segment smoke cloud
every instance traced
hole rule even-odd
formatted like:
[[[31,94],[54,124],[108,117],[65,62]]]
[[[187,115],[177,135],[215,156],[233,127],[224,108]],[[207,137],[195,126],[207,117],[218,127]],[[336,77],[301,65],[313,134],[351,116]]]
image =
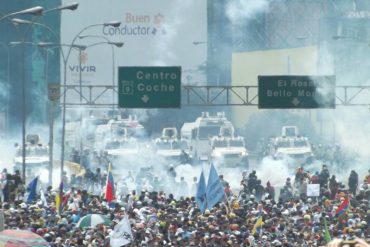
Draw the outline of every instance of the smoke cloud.
[[[269,5],[269,1],[265,0],[230,0],[226,8],[226,12],[227,16],[234,25],[236,25],[245,20],[253,18],[258,14],[268,10]]]

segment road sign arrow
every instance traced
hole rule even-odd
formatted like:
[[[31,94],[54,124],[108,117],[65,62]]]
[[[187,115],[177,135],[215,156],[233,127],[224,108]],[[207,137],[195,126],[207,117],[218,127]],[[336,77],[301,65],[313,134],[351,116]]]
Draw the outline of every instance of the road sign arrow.
[[[145,103],[147,103],[148,102],[150,98],[149,99],[148,95],[144,94],[146,95],[142,95],[144,96],[140,99]]]
[[[293,105],[296,106],[301,102],[295,97],[292,101]]]

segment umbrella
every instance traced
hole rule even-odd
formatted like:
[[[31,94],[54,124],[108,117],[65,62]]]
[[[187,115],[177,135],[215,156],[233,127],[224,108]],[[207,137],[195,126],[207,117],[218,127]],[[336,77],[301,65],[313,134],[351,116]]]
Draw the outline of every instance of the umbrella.
[[[49,245],[47,241],[40,236],[36,234],[29,231],[19,230],[5,230],[1,232],[0,233],[0,246],[3,247],[48,247]]]
[[[99,224],[103,224],[104,225],[109,226],[111,222],[107,217],[99,214],[89,214],[81,218],[77,224],[77,227],[84,228],[92,228]]]

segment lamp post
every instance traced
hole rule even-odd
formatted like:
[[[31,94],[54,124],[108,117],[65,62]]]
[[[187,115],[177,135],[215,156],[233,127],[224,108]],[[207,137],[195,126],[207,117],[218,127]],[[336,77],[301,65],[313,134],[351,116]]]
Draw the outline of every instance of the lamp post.
[[[57,99],[52,97],[53,96],[49,95],[49,99],[51,102],[49,113],[50,117],[49,138],[49,146],[50,144],[49,153],[50,166],[49,169],[49,180],[52,185],[52,178],[53,164],[54,156],[53,158],[54,136],[53,132],[54,126],[54,112],[55,104]],[[62,59],[64,66],[67,62],[64,51],[63,51],[62,47],[65,46],[73,48],[80,50],[85,49],[85,47],[76,45],[72,46],[64,44],[52,43],[44,42],[40,42],[39,41],[38,46],[47,50],[47,51],[53,49],[53,48],[57,48],[59,49],[62,56]],[[63,170],[61,170],[61,179],[63,175]],[[63,67],[66,68],[66,66]]]
[[[54,116],[53,118],[54,108],[54,103],[53,101],[50,107],[49,105],[49,120],[50,124],[49,133],[49,178],[48,176],[49,185],[52,185],[52,174],[53,148],[53,124]],[[46,52],[45,57],[45,76],[44,74],[45,86],[48,82],[48,75],[49,55],[50,49],[45,49]],[[23,42],[18,41],[14,42],[9,42],[10,46],[25,45],[23,44],[33,45],[37,46],[39,44],[32,42]]]
[[[24,182],[26,179],[26,152],[25,148],[26,144],[26,92],[25,94],[26,86],[25,63],[25,49],[23,45],[22,54],[22,94],[21,92],[22,98],[22,177]],[[42,15],[44,10],[42,7],[38,6],[32,8],[17,12],[3,16],[0,20],[19,14],[25,14]],[[45,13],[61,10],[74,10],[78,8],[78,4],[74,3],[72,4],[64,5],[45,11]],[[25,39],[28,33],[32,28],[35,22],[30,22],[26,23],[30,25],[26,31],[23,36],[23,40],[22,41],[25,45]],[[53,34],[57,37],[55,33]],[[18,24],[20,23],[15,23]]]
[[[7,14],[1,17],[0,16],[0,21],[1,21],[7,18],[17,15],[31,14],[32,15],[39,16],[49,12],[61,10],[75,10],[78,8],[79,4],[77,2],[73,2],[68,4],[59,6],[54,8],[50,9],[44,11],[44,8],[40,6],[37,6],[29,8],[19,11]]]
[[[0,41],[0,46],[3,47],[7,55],[7,62],[6,77],[6,87],[9,88],[10,78],[10,54],[9,47],[3,43],[1,42]],[[5,119],[6,117],[5,126],[5,130],[8,130],[9,122],[8,123],[9,115],[9,99],[10,95],[8,93],[6,100],[6,108]]]
[[[49,152],[49,184],[52,185],[53,160],[54,160],[53,152],[54,148],[54,115],[55,103],[56,99],[49,97]],[[31,25],[40,26],[46,29],[53,35],[55,39],[59,42],[59,38],[58,36],[48,25],[36,22],[34,22],[17,18],[10,19],[14,25],[25,25],[23,24]],[[45,85],[48,85],[48,67],[49,53],[51,50],[47,48],[45,48],[46,54],[46,60],[45,65],[46,63],[45,72]],[[69,9],[71,8],[63,7],[59,7],[55,9]],[[62,56],[64,56],[63,50],[61,50]]]
[[[61,181],[63,181],[64,164],[65,140],[65,134],[66,114],[66,93],[64,93],[63,96],[62,118],[62,126],[61,155]],[[93,24],[85,27],[78,32],[72,40],[71,45],[72,46],[73,46],[77,38],[85,31],[91,28],[99,26],[108,26],[119,27],[122,23],[118,21],[112,21],[110,22],[95,24]],[[63,79],[64,83],[64,88],[66,87],[67,65],[68,60],[72,49],[72,47],[70,47],[67,53],[66,59],[64,63],[64,77]],[[80,153],[81,157],[82,153]]]
[[[1,17],[0,16],[0,21],[1,21],[12,16],[19,15],[27,14],[36,15],[42,15],[43,11],[44,11],[43,7],[39,6],[34,6],[36,7],[33,7],[19,11],[7,14]]]
[[[113,42],[111,41],[107,38],[103,36],[95,35],[86,35],[84,36],[79,36],[80,39],[87,38],[101,38],[105,40],[105,42],[100,42],[92,44],[87,46],[87,48],[102,44],[107,44],[111,46],[112,54],[112,64],[113,68],[112,79],[112,90],[113,102],[112,107],[114,111],[114,94],[115,96],[114,88],[115,82],[114,84],[115,73],[114,46],[118,47],[122,47],[124,43],[122,42]],[[82,164],[82,154],[83,150],[82,133],[82,111],[80,111],[80,164]],[[81,69],[79,71],[80,73],[80,78],[79,82],[80,88],[80,105],[82,105],[82,76]],[[81,67],[81,59],[79,59],[79,63],[80,69]]]
[[[49,161],[48,182],[51,187],[53,184],[52,178],[53,168],[53,151],[54,145],[53,147],[54,139],[54,112],[55,106],[57,99],[53,97],[49,91],[49,87],[48,87],[49,111],[49,154]],[[46,55],[45,62],[45,85],[49,85],[48,79],[49,57],[49,52],[53,52],[51,51],[53,50],[45,48]]]
[[[67,51],[66,55],[63,55],[63,65],[64,69],[63,74],[63,83],[64,89],[66,88],[67,80],[67,65],[71,52],[73,48],[78,48],[82,49],[82,48],[86,49],[86,47],[82,46],[75,45],[75,42],[78,37],[86,30],[93,27],[102,26],[111,26],[116,27],[120,26],[121,22],[115,21],[111,21],[113,22],[109,22],[97,24],[93,24],[86,27],[79,31],[70,44],[64,44],[50,43],[40,42],[39,45],[41,47],[58,47],[62,51],[62,46],[68,47],[68,51]],[[62,112],[62,126],[61,149],[61,163],[60,180],[62,183],[63,179],[64,167],[65,139],[65,135],[66,113],[66,92],[63,93]]]
[[[22,86],[21,93],[22,101],[21,99],[22,105],[22,155],[22,178],[25,183],[26,181],[26,125],[25,127],[26,121],[26,105],[25,92],[26,88],[25,71],[25,61],[24,63],[25,57],[25,44],[32,44],[32,42],[27,42],[23,40],[21,41],[14,42],[10,42],[10,46],[22,45]]]
[[[79,52],[79,57],[81,57],[81,52],[86,49],[95,46],[103,44],[107,44],[112,46],[121,47],[123,46],[123,42],[113,42],[108,40],[108,41],[94,43],[87,46],[83,45],[74,45],[69,48],[76,48]],[[81,63],[81,59],[79,59],[79,73],[80,101],[80,105],[82,105],[82,78]],[[41,45],[39,42],[39,45],[44,47],[49,46],[70,46],[68,45],[57,44],[49,43],[42,43],[41,41]],[[82,153],[83,149],[82,136],[80,136],[80,165],[82,162]],[[80,114],[80,130],[82,130],[82,111]],[[66,56],[64,59],[65,70],[66,70],[67,60]],[[64,101],[62,102],[65,102],[65,98]]]
[[[203,41],[193,41],[193,45],[197,45],[206,44],[209,42]]]
[[[122,42],[113,42],[104,36],[98,35],[86,35],[82,36],[79,36],[80,39],[89,38],[98,38],[103,39],[109,44],[111,44],[112,58],[112,108],[113,112],[115,108],[114,101],[115,103],[115,93],[114,89],[116,84],[115,81],[115,59],[114,46],[115,46],[119,48],[123,46],[125,44]]]
[[[59,6],[51,9],[45,10],[44,13],[48,13],[49,12],[59,10],[71,10],[73,11],[77,9],[79,5],[77,2],[74,2],[64,5]]]

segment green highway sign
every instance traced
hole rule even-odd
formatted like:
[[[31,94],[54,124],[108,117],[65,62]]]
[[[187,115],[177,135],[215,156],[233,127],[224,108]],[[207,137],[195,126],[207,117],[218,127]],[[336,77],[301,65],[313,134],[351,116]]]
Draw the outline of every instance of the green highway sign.
[[[336,96],[335,91],[335,76],[289,76],[286,75],[282,76],[258,76],[258,107],[261,109],[300,109],[323,108],[335,108],[335,100]]]
[[[118,78],[118,103],[119,107],[128,108],[181,108],[181,67],[119,67]]]

